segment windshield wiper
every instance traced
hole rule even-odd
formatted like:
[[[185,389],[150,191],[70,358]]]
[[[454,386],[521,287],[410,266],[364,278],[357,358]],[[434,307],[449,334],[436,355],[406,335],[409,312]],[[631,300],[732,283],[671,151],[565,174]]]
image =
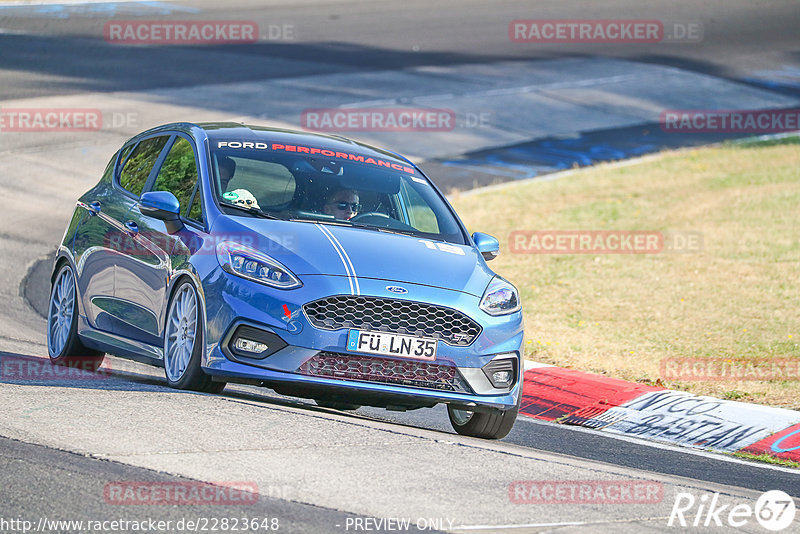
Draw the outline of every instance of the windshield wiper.
[[[253,207],[248,207],[234,204],[222,203],[220,205],[227,207],[250,213],[251,214],[260,216],[264,218],[276,220],[284,220],[279,217],[263,211],[261,209]]]
[[[342,226],[353,226],[345,221],[341,221],[325,219],[301,218],[289,218],[288,221],[295,222],[304,222],[322,224],[330,224]]]
[[[288,221],[295,222],[306,222],[320,224],[325,224],[374,230],[386,233],[398,234],[399,235],[418,236],[417,232],[410,230],[402,230],[363,224],[355,223],[346,220],[328,219],[298,218],[289,218]]]
[[[353,227],[360,228],[375,230],[382,232],[403,235],[417,236],[418,235],[415,231],[409,230],[391,229],[391,228],[355,223],[349,223],[349,225]]]

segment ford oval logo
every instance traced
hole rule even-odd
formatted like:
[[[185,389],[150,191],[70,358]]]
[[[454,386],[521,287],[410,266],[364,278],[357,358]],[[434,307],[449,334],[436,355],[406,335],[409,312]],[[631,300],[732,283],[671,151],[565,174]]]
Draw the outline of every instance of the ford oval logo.
[[[398,286],[386,286],[386,290],[387,290],[393,293],[400,294],[404,294],[408,293],[408,290],[402,287]]]

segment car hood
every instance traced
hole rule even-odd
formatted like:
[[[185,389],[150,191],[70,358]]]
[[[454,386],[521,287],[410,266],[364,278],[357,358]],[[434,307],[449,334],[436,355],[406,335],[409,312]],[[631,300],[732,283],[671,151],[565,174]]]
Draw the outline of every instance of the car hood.
[[[333,225],[226,216],[218,219],[213,232],[216,240],[229,240],[251,246],[279,261],[300,277],[311,275],[346,276],[356,280],[364,278],[377,279],[401,283],[405,282],[459,291],[480,297],[494,275],[475,248],[470,246],[458,245],[372,230]]]

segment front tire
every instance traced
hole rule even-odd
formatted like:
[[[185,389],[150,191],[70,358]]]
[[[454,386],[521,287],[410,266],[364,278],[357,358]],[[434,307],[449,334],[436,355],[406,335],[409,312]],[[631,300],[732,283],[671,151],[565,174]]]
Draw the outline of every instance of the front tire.
[[[456,432],[461,435],[487,439],[500,439],[504,437],[511,431],[519,411],[519,405],[512,409],[505,411],[494,409],[484,412],[470,411],[453,407],[448,404],[448,414],[451,424]]]
[[[76,278],[73,269],[69,264],[65,263],[58,270],[52,287],[48,309],[47,336],[48,351],[51,362],[55,365],[81,366],[85,370],[97,370],[101,365],[105,356],[102,352],[86,348],[81,342],[77,334],[77,319],[78,315]]]
[[[215,382],[201,368],[203,340],[202,315],[199,309],[199,300],[195,288],[188,280],[184,280],[177,287],[170,301],[164,333],[164,364],[167,381],[170,386],[179,389],[211,393],[220,393],[226,384],[222,382]]]

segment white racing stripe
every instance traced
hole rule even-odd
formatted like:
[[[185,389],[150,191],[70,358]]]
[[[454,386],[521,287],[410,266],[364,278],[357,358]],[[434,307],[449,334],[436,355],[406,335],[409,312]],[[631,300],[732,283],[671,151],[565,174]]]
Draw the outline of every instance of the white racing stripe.
[[[344,248],[335,236],[331,233],[329,229],[320,224],[316,224],[317,228],[323,233],[335,249],[341,260],[348,278],[349,286],[350,284],[351,294],[356,295],[360,295],[360,288],[356,274],[352,263]]]
[[[350,287],[351,294],[355,294],[354,288],[351,275],[349,270],[348,265],[339,249],[336,244],[328,234],[324,230],[320,224],[316,224],[317,228],[323,233],[339,256],[341,260],[346,273],[347,277]]]
[[[358,279],[352,262],[344,247],[335,235],[327,227],[323,227],[323,229],[338,245],[345,259],[349,265],[350,271],[352,275],[355,286],[356,295],[360,295],[360,288]]]

